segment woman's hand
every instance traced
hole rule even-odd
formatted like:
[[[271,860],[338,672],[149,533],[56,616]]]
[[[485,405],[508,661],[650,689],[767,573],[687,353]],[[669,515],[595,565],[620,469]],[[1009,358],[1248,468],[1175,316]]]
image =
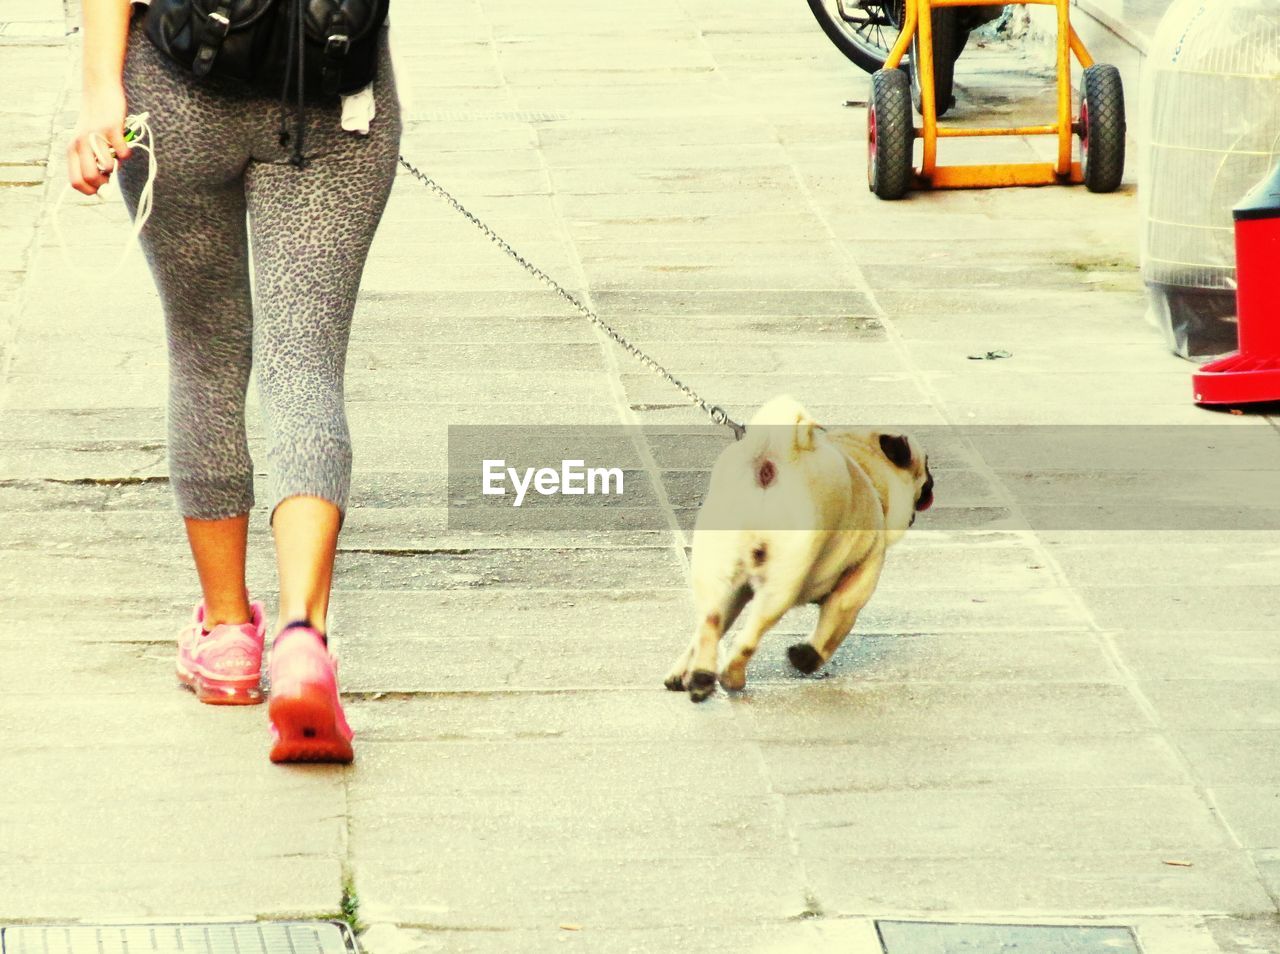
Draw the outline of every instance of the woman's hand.
[[[130,149],[124,138],[123,125],[126,113],[126,101],[122,85],[117,82],[98,84],[84,91],[79,121],[67,150],[68,176],[72,187],[86,195],[94,195],[109,179],[113,166],[107,147],[114,149],[116,158],[123,161],[130,155]]]

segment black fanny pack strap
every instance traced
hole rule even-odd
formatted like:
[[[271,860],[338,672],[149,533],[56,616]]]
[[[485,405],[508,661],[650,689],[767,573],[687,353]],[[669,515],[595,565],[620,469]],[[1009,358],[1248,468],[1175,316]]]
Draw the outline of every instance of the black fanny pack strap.
[[[327,95],[335,95],[338,91],[343,67],[351,45],[350,36],[346,29],[342,16],[335,12],[331,18],[326,33],[322,70],[322,91]]]
[[[293,153],[290,161],[299,168],[304,168],[306,164],[303,148],[306,128],[304,100],[305,94],[304,68],[305,64],[305,0],[295,0],[294,14],[296,18],[296,45],[291,55],[294,60],[293,66],[295,73],[297,102],[296,111],[296,134]]]
[[[209,74],[219,51],[228,34],[230,26],[230,0],[222,0],[218,7],[202,18],[196,18],[191,26],[199,38],[199,46],[192,64],[192,71],[198,77],[203,78]]]
[[[284,0],[288,26],[283,80],[280,92],[280,112],[279,141],[282,146],[288,144],[292,137],[292,147],[290,162],[299,168],[305,167],[307,161],[303,151],[306,127],[304,98],[305,88],[303,72],[304,64],[304,0]],[[286,103],[291,79],[294,80],[296,97],[295,127],[291,138],[286,125]]]

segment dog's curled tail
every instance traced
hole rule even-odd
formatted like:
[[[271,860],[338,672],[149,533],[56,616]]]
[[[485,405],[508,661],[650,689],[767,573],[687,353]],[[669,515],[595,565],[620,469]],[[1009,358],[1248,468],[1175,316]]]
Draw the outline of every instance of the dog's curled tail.
[[[777,477],[777,460],[791,460],[796,455],[814,450],[814,432],[819,425],[799,402],[786,394],[772,399],[762,406],[749,423],[744,440],[745,447],[753,466],[757,484],[763,488],[769,487]]]

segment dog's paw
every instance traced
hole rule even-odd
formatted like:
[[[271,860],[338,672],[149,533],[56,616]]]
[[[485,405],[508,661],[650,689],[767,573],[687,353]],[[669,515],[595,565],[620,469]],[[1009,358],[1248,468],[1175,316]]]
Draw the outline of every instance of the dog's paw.
[[[688,688],[690,699],[694,702],[702,702],[713,693],[717,680],[716,673],[706,670],[694,670],[688,678]]]
[[[685,691],[684,678],[684,673],[674,673],[665,678],[664,685],[667,690],[675,692]]]
[[[813,674],[823,665],[824,661],[821,655],[812,645],[806,642],[790,645],[787,652],[789,660],[795,669],[805,674]]]
[[[719,681],[721,686],[729,691],[737,692],[745,688],[746,682],[746,670],[744,666],[727,665],[719,675]]]

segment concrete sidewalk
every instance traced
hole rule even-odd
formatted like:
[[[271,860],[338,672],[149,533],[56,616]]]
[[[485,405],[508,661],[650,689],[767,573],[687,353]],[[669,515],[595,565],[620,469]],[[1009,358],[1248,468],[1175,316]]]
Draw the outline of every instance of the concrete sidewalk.
[[[372,953],[539,951],[879,951],[874,917],[1133,925],[1147,953],[1280,952],[1280,647],[1276,533],[1178,530],[1029,530],[1015,511],[1030,490],[1052,505],[1118,477],[1115,462],[1082,460],[1076,473],[1041,475],[1026,460],[943,460],[937,467],[939,506],[891,557],[883,583],[826,679],[802,679],[785,666],[785,634],[764,643],[747,693],[694,706],[660,684],[691,626],[684,541],[667,530],[507,536],[449,530],[444,507],[447,424],[701,424],[700,418],[412,179],[400,177],[368,267],[347,367],[357,477],[339,562],[332,627],[359,749],[352,768],[270,766],[265,710],[204,708],[174,686],[172,639],[198,593],[164,473],[165,361],[160,306],[139,257],[105,287],[102,278],[125,236],[123,207],[69,199],[60,216],[78,272],[61,261],[47,217],[65,179],[61,155],[76,112],[78,40],[65,37],[61,3],[0,0],[0,79],[12,90],[0,158],[3,402],[0,414],[0,726],[0,921],[356,915]],[[801,2],[668,0],[595,6],[561,0],[397,4],[393,17],[410,115],[403,149],[531,259],[572,287],[695,386],[743,417],[771,394],[791,391],[826,421],[962,426],[967,424],[1235,426],[1280,449],[1272,420],[1209,414],[1190,405],[1189,370],[1143,321],[1133,188],[1105,197],[1067,189],[939,194],[880,204],[865,189],[864,109],[868,80],[831,49]],[[970,50],[962,62],[959,118],[1042,113],[1049,82],[1032,49]],[[273,606],[274,568],[263,513],[255,514],[250,587]],[[804,633],[812,614],[794,613],[779,632]],[[266,466],[254,406],[251,448]]]

